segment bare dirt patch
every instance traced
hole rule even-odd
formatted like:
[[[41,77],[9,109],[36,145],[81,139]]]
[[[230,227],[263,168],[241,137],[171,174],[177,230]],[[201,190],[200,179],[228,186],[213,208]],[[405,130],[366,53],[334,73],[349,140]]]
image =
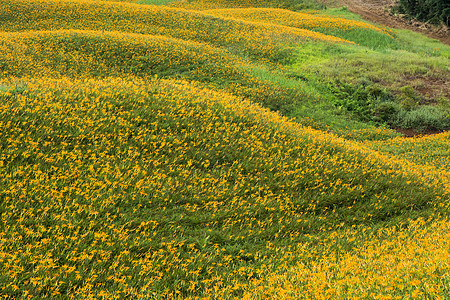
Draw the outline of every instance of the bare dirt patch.
[[[442,133],[442,131],[435,130],[419,131],[418,131],[414,129],[396,128],[392,128],[398,132],[403,134],[405,138],[406,137],[411,138],[416,137],[420,137],[428,135],[432,135]]]
[[[450,99],[450,81],[448,81],[449,76],[445,76],[444,73],[442,78],[429,77],[423,76],[411,76],[405,78],[405,82],[413,86],[417,92],[418,92],[428,100],[428,101],[442,97]],[[423,103],[426,104],[431,104],[429,103]]]
[[[396,0],[337,0],[334,5],[347,6],[350,11],[359,15],[365,19],[372,22],[386,26],[399,29],[407,29],[424,34],[432,38],[438,39],[445,44],[450,45],[450,31],[448,27],[444,26],[437,26],[413,20],[409,20],[402,16],[395,16],[391,14],[391,9],[395,4]]]

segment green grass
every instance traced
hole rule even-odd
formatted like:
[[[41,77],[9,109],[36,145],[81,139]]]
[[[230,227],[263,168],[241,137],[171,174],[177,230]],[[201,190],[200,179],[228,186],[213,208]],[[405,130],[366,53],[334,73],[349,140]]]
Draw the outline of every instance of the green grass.
[[[424,56],[432,56],[443,57],[449,59],[450,57],[450,46],[446,45],[442,43],[438,40],[429,38],[421,34],[412,31],[406,30],[396,30],[397,34],[398,34],[404,49],[417,53],[418,53]]]
[[[406,112],[392,114],[388,122],[389,126],[404,127],[412,127],[418,130],[442,128],[448,129],[446,117],[449,113],[448,97],[449,89],[438,83],[449,78],[448,67],[448,52],[450,48],[441,44],[439,48],[435,40],[422,37],[418,46],[413,46],[411,38],[417,35],[402,31],[398,31],[396,45],[393,49],[385,44],[378,49],[372,49],[362,46],[346,45],[306,44],[297,48],[296,57],[296,62],[292,65],[291,72],[300,74],[316,84],[316,90],[321,90],[324,96],[331,90],[340,91],[327,97],[339,107],[353,111],[361,109],[361,113],[354,116],[365,121],[375,120],[379,122],[376,115],[383,102],[388,100],[379,100],[369,98],[357,100],[357,94],[346,94],[342,93],[345,84],[353,84],[353,91],[364,90],[368,94],[372,90],[384,90],[390,101]],[[440,112],[435,115],[441,114],[439,125],[419,126],[406,124],[414,124],[404,119],[417,112],[407,112],[411,110],[420,111],[422,106],[429,103],[434,104]],[[373,111],[367,114],[367,109]],[[411,91],[405,94],[406,89]],[[326,86],[320,88],[321,84]],[[349,93],[348,89],[345,93]]]
[[[319,28],[314,30],[328,35],[337,36],[347,40],[352,41],[359,45],[365,46],[370,49],[375,49],[398,48],[398,42],[391,37],[374,31],[358,29],[354,29],[350,31],[341,30],[333,29],[325,29]]]
[[[447,216],[450,203],[449,142],[448,134],[414,140],[403,139],[384,122],[374,120],[369,112],[382,102],[402,106],[405,120],[420,120],[418,112],[434,98],[418,92],[427,79],[448,78],[448,47],[404,31],[396,31],[392,42],[378,33],[367,37],[353,30],[347,37],[360,43],[355,45],[300,39],[276,34],[276,25],[261,25],[173,8],[106,2],[49,1],[45,8],[41,2],[0,0],[0,49],[0,282],[1,294],[14,298],[68,298],[193,299],[243,299],[253,286],[264,282],[261,299],[282,296],[277,289],[263,289],[288,282],[282,277],[302,266],[334,283],[350,284],[326,267],[351,254],[364,264],[360,249],[377,256],[377,248],[399,250],[380,246],[399,236],[406,241],[416,241],[414,225],[420,217],[426,230],[433,231],[433,222]],[[409,275],[405,288],[394,286],[398,296],[410,298],[416,279],[424,281],[422,289],[435,296],[428,287],[438,288],[441,295],[448,289],[448,262],[443,258],[438,267]],[[305,284],[302,298],[325,291]],[[445,113],[448,100],[443,95],[433,107]],[[276,5],[292,7],[311,2],[273,1]],[[346,17],[358,19],[346,10],[324,10],[325,15],[343,13]],[[371,287],[374,296],[385,295],[377,286]],[[76,18],[76,13],[88,13],[85,19]],[[357,290],[369,289],[363,285],[355,285]]]
[[[319,12],[319,15],[336,17],[341,18],[352,20],[361,21],[366,21],[360,16],[350,12],[348,9],[349,8],[345,6],[343,7],[331,7]]]

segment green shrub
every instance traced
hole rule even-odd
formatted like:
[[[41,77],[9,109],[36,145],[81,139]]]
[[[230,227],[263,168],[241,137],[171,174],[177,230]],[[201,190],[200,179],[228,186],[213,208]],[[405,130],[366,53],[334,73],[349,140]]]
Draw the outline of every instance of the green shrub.
[[[450,129],[450,118],[446,116],[444,112],[435,106],[428,105],[426,106],[422,106],[417,109],[409,111],[403,111],[399,113],[399,124],[404,128],[412,128],[420,131],[431,130],[445,130]]]
[[[362,121],[369,122],[384,123],[393,117],[386,115],[393,109],[387,109],[387,106],[379,106],[382,104],[391,101],[392,95],[384,88],[379,85],[370,83],[369,81],[362,79],[359,84],[354,85],[349,83],[337,82],[336,85],[330,85],[330,89],[336,98],[332,102],[339,108],[343,108],[352,113]]]
[[[398,95],[399,101],[399,102],[404,110],[408,111],[413,110],[418,108],[420,100],[420,97],[411,86],[407,85],[409,86],[403,86],[403,87],[399,89],[400,94]]]
[[[443,109],[432,105],[419,106],[420,98],[410,86],[406,86],[400,89],[400,95],[394,96],[388,91],[377,84],[373,84],[366,80],[360,80],[360,84],[350,84],[337,81],[334,85],[330,84],[329,87],[335,97],[332,101],[337,108],[347,110],[361,121],[372,123],[376,125],[385,125],[409,129],[413,129],[419,131],[436,130],[440,131],[450,129],[450,114]]]
[[[380,103],[374,108],[374,112],[375,120],[384,123],[391,125],[392,125],[396,122],[397,116],[402,110],[401,106],[398,103],[390,101],[388,102],[384,102]]]
[[[428,22],[436,24],[443,23],[448,26],[450,25],[450,5],[448,0],[400,0],[398,6],[394,8],[394,11],[405,14],[410,17],[417,19],[421,21]]]

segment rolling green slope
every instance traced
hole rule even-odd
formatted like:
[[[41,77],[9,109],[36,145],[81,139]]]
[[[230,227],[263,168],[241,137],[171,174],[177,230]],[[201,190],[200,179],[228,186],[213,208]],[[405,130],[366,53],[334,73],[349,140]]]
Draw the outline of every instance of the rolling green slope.
[[[131,33],[164,35],[186,40],[209,43],[213,45],[228,49],[233,52],[244,52],[256,59],[277,62],[287,58],[290,49],[300,41],[309,39],[339,42],[346,42],[342,39],[307,30],[272,24],[249,22],[217,17],[199,12],[161,6],[150,6],[127,3],[81,0],[46,1],[10,0],[1,0],[0,7],[1,31],[58,30],[69,29],[119,31]]]
[[[10,284],[4,292],[17,297],[26,290],[38,298],[56,292],[84,297],[91,293],[95,295],[138,295],[148,293],[171,295],[178,289],[183,297],[204,293],[215,287],[245,283],[247,276],[266,265],[293,262],[276,255],[280,249],[307,242],[311,237],[344,230],[354,225],[367,227],[406,222],[406,217],[430,216],[443,205],[448,205],[448,182],[440,182],[430,173],[418,173],[414,166],[398,162],[328,134],[304,128],[258,106],[231,96],[196,87],[188,83],[163,80],[145,81],[131,77],[126,79],[84,80],[25,80],[3,82],[1,114],[2,124],[2,187],[3,227],[2,263],[11,273],[2,275],[4,283],[13,275],[14,284],[21,287],[19,292]],[[242,268],[246,271],[237,277],[234,272]],[[57,278],[64,284],[57,284],[50,278]],[[87,279],[93,286],[85,285]]]
[[[336,85],[328,90],[330,66],[356,55],[394,57],[408,47],[389,30],[342,19],[328,19],[313,12],[238,7],[228,0],[230,10],[209,10],[211,2],[191,1],[203,11],[185,10],[182,2],[169,3],[170,7],[108,1],[0,0],[0,294],[11,299],[251,299],[346,298],[357,297],[443,297],[448,290],[448,211],[450,203],[450,179],[448,159],[448,133],[408,140],[389,128],[363,123],[344,110],[346,102],[337,96]],[[446,51],[444,47],[417,63],[434,63],[441,73]],[[373,39],[381,39],[379,46],[370,48],[357,33],[371,31]],[[352,68],[365,68],[356,58],[332,74],[344,75]],[[259,6],[274,7],[274,1],[262,1]],[[355,83],[343,75],[346,85]],[[340,24],[340,30],[327,30]]]

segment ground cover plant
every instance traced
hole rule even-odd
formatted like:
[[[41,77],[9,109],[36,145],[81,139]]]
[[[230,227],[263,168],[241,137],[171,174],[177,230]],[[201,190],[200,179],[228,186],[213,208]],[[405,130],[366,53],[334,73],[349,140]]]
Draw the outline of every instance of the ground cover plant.
[[[449,79],[448,64],[450,49],[447,45],[437,45],[435,40],[423,39],[423,45],[413,49],[410,38],[418,36],[401,30],[396,32],[401,38],[400,49],[369,49],[360,46],[348,47],[344,45],[319,45],[315,48],[322,51],[315,51],[312,45],[298,50],[298,59],[293,68],[296,72],[300,72],[308,78],[326,85],[322,90],[330,93],[329,97],[338,108],[349,111],[359,119],[364,121],[387,125],[393,128],[406,128],[413,129],[419,132],[449,130],[449,91],[447,83]]]
[[[393,7],[393,11],[397,13],[402,13],[406,14],[410,18],[414,18],[426,22],[430,22],[436,24],[444,24],[448,26],[450,25],[450,5],[446,2],[442,0],[426,0],[414,1],[400,0],[397,6]]]
[[[445,299],[449,293],[448,216],[450,188],[449,133],[407,139],[390,127],[394,114],[381,114],[380,106],[398,106],[396,123],[408,118],[400,116],[431,107],[441,114],[440,124],[445,124],[448,97],[438,84],[421,94],[420,83],[397,79],[399,74],[422,74],[422,80],[444,76],[449,48],[427,40],[416,47],[414,35],[336,16],[336,11],[297,11],[324,7],[310,2],[259,1],[253,9],[247,1],[158,1],[0,0],[0,294],[3,299],[328,299],[416,299]],[[425,130],[415,123],[414,129]]]
[[[119,3],[87,1],[15,1],[2,1],[2,9],[1,13],[2,25],[1,30],[11,32],[37,30],[77,29],[81,30],[118,31],[130,33],[161,35],[200,42],[206,42],[213,45],[244,53],[256,59],[262,59],[274,62],[284,59],[290,46],[296,45],[299,40],[314,39],[342,42],[343,40],[339,38],[307,30],[273,24],[249,22],[219,18],[199,12],[163,6],[147,5],[138,5],[127,3]]]
[[[385,46],[390,44],[395,45],[392,33],[389,29],[369,24],[364,22],[339,18],[320,16],[314,13],[304,13],[281,9],[263,8],[253,8],[223,9],[209,10],[206,12],[216,15],[227,17],[254,21],[259,22],[273,23],[296,28],[308,29],[315,32],[319,32],[334,36],[340,37],[371,48],[376,47]]]
[[[237,0],[222,0],[216,1],[206,0],[194,1],[178,0],[168,2],[170,6],[180,7],[189,9],[202,10],[218,8],[248,8],[261,7],[265,8],[269,7],[274,8],[288,9],[296,11],[299,10],[303,10],[320,9],[325,7],[325,5],[316,1],[312,0],[303,0],[299,1],[291,0],[256,0],[258,1],[245,0],[241,1]],[[153,1],[146,1],[151,3]]]

